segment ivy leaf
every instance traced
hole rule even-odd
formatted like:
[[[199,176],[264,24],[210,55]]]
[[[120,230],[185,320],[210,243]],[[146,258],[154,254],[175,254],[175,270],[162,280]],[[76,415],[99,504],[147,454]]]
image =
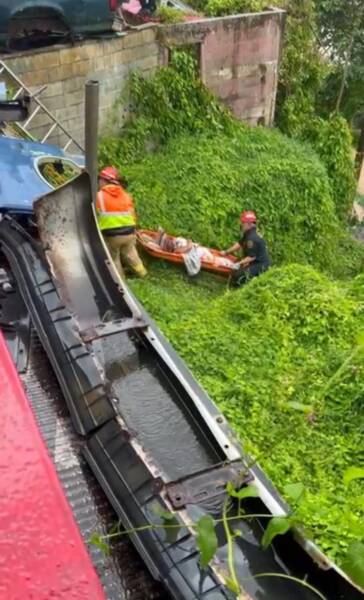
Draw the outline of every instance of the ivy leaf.
[[[177,518],[175,514],[165,510],[160,504],[155,504],[152,508],[152,512],[157,516],[161,518],[165,527],[166,541],[169,543],[173,543],[177,541],[179,533],[182,527]]]
[[[347,486],[354,480],[364,478],[364,468],[356,467],[352,466],[354,467],[350,467],[344,472],[343,479],[344,485]]]
[[[207,566],[217,550],[218,542],[215,530],[215,523],[213,519],[210,515],[204,515],[196,522],[196,544],[200,554],[200,559],[201,567],[203,568]]]
[[[263,535],[262,539],[262,543],[263,549],[267,549],[273,540],[277,535],[282,535],[288,532],[291,527],[291,521],[289,517],[273,517],[269,522],[267,527]]]
[[[169,511],[164,510],[160,504],[155,504],[152,508],[152,512],[157,516],[158,516],[164,520],[169,521],[175,519],[175,515]]]
[[[360,331],[357,335],[356,340],[357,345],[360,347],[364,347],[364,331]]]
[[[98,533],[93,533],[90,538],[90,543],[100,549],[104,554],[109,555],[110,555],[110,548],[109,546],[102,538]]]
[[[309,405],[306,405],[302,403],[295,401],[290,401],[286,403],[288,407],[293,409],[297,411],[304,412],[302,413],[308,414],[313,412],[313,407]]]
[[[227,491],[230,496],[241,500],[245,498],[255,497],[259,497],[259,493],[256,487],[252,485],[249,485],[245,486],[238,490],[236,490],[231,482],[228,482],[227,487]]]
[[[355,542],[350,545],[348,549],[347,554],[342,564],[343,569],[356,584],[363,588],[364,588],[364,543],[360,542]]]
[[[284,494],[290,502],[295,503],[297,503],[301,498],[304,492],[304,485],[301,483],[295,483],[293,484],[288,484],[284,486],[283,491],[284,489]]]

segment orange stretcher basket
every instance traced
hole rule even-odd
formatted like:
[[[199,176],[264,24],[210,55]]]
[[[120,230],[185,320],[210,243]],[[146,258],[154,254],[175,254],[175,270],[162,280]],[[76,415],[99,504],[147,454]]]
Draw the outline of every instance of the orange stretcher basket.
[[[147,254],[155,258],[165,260],[177,264],[184,264],[183,255],[179,253],[169,252],[163,250],[156,245],[156,241],[151,243],[151,240],[157,240],[160,232],[157,232],[145,229],[139,229],[137,232],[137,239],[139,244]],[[219,265],[214,262],[203,260],[201,260],[201,269],[226,276],[230,276],[233,270],[231,267]],[[224,255],[222,252],[212,248],[208,248],[208,249],[214,257],[221,257],[230,260],[235,263],[239,261],[239,259],[232,255]],[[173,240],[173,236],[170,236]]]

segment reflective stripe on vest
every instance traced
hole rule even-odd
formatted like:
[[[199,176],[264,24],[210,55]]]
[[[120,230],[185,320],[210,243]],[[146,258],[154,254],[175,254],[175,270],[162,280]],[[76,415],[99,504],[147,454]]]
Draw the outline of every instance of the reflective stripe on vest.
[[[104,195],[102,189],[98,194],[99,203],[101,208],[102,209],[97,211],[98,222],[99,228],[102,230],[120,228],[125,227],[134,227],[136,224],[136,222],[133,210],[127,211],[109,212],[105,211],[105,206]]]

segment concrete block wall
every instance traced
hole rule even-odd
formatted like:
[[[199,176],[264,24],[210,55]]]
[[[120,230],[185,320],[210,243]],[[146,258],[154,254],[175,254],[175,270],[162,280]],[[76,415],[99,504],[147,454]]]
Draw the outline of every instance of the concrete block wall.
[[[257,124],[272,125],[274,117],[279,65],[284,31],[285,15],[284,11],[274,9],[265,12],[204,20],[168,26],[162,29],[159,36],[161,43],[168,47],[172,47],[199,44],[201,77],[204,82],[234,113],[238,118],[253,125]]]
[[[109,128],[115,133],[120,127],[128,111],[127,99],[114,110],[116,100],[120,98],[131,71],[137,69],[147,76],[159,66],[167,63],[171,48],[197,44],[200,58],[201,77],[207,86],[230,107],[237,117],[249,123],[271,125],[273,121],[280,53],[284,27],[284,11],[272,10],[263,13],[242,15],[190,22],[129,32],[126,36],[88,41],[72,46],[60,46],[3,57],[8,67],[33,91],[45,85],[47,87],[38,97],[80,144],[84,145],[84,87],[87,80],[96,79],[100,81],[100,129],[103,134]],[[39,113],[32,121],[28,129],[38,139],[42,139],[52,123],[47,113]],[[67,139],[58,128],[47,141],[63,147]]]
[[[156,31],[153,27],[140,31],[132,32],[124,37],[115,37],[105,40],[89,41],[73,46],[59,46],[38,51],[14,55],[5,58],[6,65],[33,91],[43,86],[48,86],[39,96],[44,104],[61,122],[77,141],[84,145],[84,87],[87,80],[96,79],[100,81],[100,127],[103,132],[109,127],[114,130],[120,126],[127,113],[127,106],[117,111],[111,111],[116,101],[121,95],[129,74],[133,70],[138,69],[145,75],[151,74],[160,62],[160,47],[156,40]],[[48,130],[51,122],[47,114],[39,112],[31,122],[28,129],[37,139],[41,139]],[[63,146],[67,140],[58,128],[47,141]]]

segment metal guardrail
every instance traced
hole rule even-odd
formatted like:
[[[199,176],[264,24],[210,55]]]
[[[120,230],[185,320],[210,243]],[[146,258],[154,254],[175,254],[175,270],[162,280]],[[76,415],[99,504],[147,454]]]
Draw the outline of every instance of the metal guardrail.
[[[81,144],[77,141],[54,115],[44,104],[39,98],[39,95],[45,90],[47,86],[43,86],[35,91],[31,91],[9,67],[4,61],[0,61],[0,78],[5,75],[9,79],[11,84],[15,84],[16,90],[9,100],[16,100],[25,95],[29,97],[34,102],[35,107],[25,122],[16,122],[16,126],[26,139],[34,139],[28,128],[36,115],[43,113],[47,115],[51,123],[48,129],[44,135],[39,141],[44,144],[49,138],[58,129],[64,134],[67,140],[63,147],[63,151],[68,151],[72,144],[84,154],[84,149]]]

